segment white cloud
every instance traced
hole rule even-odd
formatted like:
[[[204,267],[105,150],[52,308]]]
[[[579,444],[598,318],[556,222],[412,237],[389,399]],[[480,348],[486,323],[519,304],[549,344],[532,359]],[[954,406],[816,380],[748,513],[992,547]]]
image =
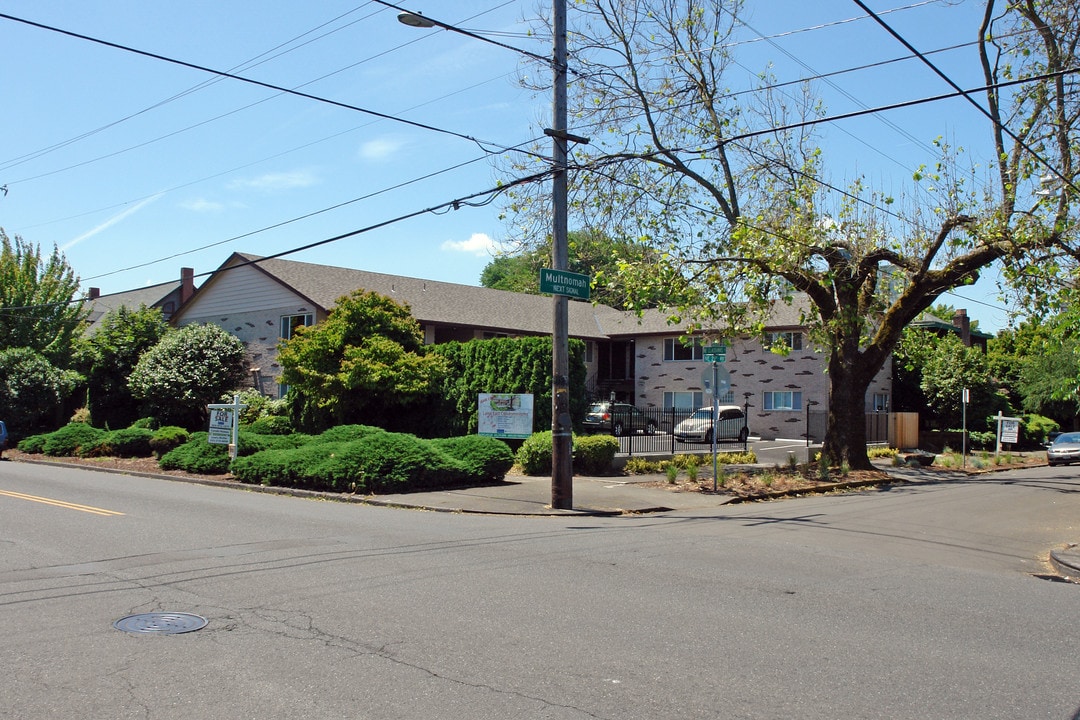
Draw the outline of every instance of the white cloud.
[[[389,159],[400,151],[404,147],[405,142],[399,138],[389,137],[384,137],[362,143],[359,149],[360,158],[367,161],[372,161],[381,162]]]
[[[97,226],[73,239],[64,245],[60,247],[61,251],[65,252],[81,242],[100,233],[134,214],[146,206],[160,198],[164,193],[158,193],[139,202],[135,205],[113,216]]]
[[[441,245],[441,249],[445,251],[463,252],[473,254],[477,256],[494,256],[499,248],[493,239],[483,233],[474,233],[469,239],[462,241],[446,241]]]
[[[225,208],[224,204],[219,202],[207,200],[203,198],[197,198],[181,203],[182,208],[196,212],[219,212]]]
[[[298,170],[289,172],[268,173],[263,175],[251,178],[235,180],[228,186],[233,189],[249,189],[268,192],[279,191],[312,186],[318,183],[318,179],[313,172],[306,170]]]

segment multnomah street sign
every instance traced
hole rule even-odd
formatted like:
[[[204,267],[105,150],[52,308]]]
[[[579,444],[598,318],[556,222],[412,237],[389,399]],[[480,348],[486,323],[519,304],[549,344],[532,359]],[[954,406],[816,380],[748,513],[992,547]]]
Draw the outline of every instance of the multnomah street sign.
[[[591,279],[589,275],[544,268],[540,272],[540,292],[558,295],[563,295],[585,300],[589,299]]]

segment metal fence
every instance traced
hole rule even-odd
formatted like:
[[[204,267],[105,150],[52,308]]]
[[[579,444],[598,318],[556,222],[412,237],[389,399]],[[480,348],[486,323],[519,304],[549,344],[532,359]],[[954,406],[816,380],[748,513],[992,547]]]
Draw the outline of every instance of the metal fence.
[[[680,441],[673,434],[679,424],[693,415],[695,409],[669,409],[647,408],[642,410],[643,416],[634,420],[632,427],[622,426],[623,434],[617,437],[620,444],[619,455],[630,456],[652,454],[674,454],[678,452],[706,452],[711,450],[711,442],[690,440]],[[721,420],[719,424],[720,432],[717,442],[718,450],[728,452],[745,452],[748,448],[748,441],[740,441],[738,437],[746,422],[742,419],[737,420]]]
[[[643,417],[634,423],[634,428],[623,428],[623,434],[617,437],[620,444],[619,455],[624,456],[655,454],[675,454],[679,452],[707,452],[711,450],[711,443],[704,441],[679,441],[674,435],[674,428],[693,414],[694,410],[686,409],[642,409]],[[823,410],[808,410],[800,436],[810,444],[817,444],[823,441],[827,424],[828,412]],[[865,415],[867,443],[890,443],[890,413],[871,413]],[[744,424],[743,420],[733,421],[721,421],[721,436],[717,442],[718,450],[725,452],[746,452],[750,442],[737,440],[738,431]],[[656,431],[650,431],[650,424]]]

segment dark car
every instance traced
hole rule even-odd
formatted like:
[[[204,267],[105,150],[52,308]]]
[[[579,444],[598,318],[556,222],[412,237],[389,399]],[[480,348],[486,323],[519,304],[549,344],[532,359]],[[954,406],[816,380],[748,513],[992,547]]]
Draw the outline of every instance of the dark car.
[[[1046,447],[1047,461],[1050,466],[1080,462],[1080,432],[1070,432],[1060,434]]]
[[[641,410],[633,405],[622,403],[597,402],[590,405],[583,423],[583,427],[586,431],[597,432],[605,432],[617,436],[622,436],[629,433],[640,432],[647,434],[655,434],[657,430],[657,421],[647,415]]]

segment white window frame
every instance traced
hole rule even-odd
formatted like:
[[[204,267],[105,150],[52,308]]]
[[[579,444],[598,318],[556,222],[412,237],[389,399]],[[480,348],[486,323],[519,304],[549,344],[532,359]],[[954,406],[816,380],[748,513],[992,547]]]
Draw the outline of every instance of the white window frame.
[[[792,351],[801,351],[803,348],[803,333],[796,331],[782,331],[780,332],[770,332],[766,334],[766,339],[765,344],[766,348],[779,347],[785,347]]]
[[[695,410],[704,406],[704,393],[697,391],[665,391],[663,394],[663,407],[665,411],[669,411],[673,409],[680,410]],[[690,399],[691,405],[685,405],[686,399]],[[676,402],[679,400],[683,402]]]
[[[684,344],[681,338],[665,338],[664,343],[664,362],[676,362],[699,361],[703,360],[703,349],[704,345],[702,339],[695,336],[690,344]],[[676,351],[678,350],[684,353],[689,353],[689,357],[676,357]]]
[[[875,393],[873,396],[873,412],[889,412],[890,396],[886,393]]]
[[[784,391],[764,391],[763,398],[762,408],[767,412],[796,411],[801,411],[803,407],[802,391],[796,391],[786,390]]]
[[[296,313],[298,314],[284,315],[280,316],[279,331],[279,338],[286,340],[291,339],[295,328],[299,326],[310,326],[314,324],[314,315],[311,313]],[[299,322],[294,321],[299,320]]]

